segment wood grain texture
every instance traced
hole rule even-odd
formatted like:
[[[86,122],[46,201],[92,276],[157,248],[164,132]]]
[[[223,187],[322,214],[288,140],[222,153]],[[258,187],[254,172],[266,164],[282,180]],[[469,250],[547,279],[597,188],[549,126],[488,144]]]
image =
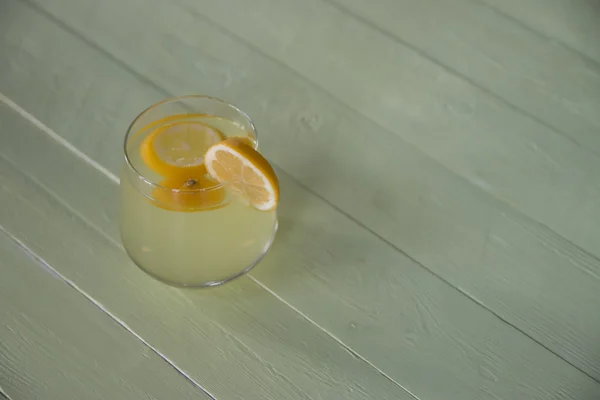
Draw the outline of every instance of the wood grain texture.
[[[172,288],[158,282],[142,273],[113,241],[87,225],[4,161],[0,161],[0,202],[5,206],[0,213],[3,227],[61,273],[66,275],[80,288],[103,304],[109,312],[145,338],[150,344],[180,367],[218,399],[372,399],[414,399],[410,395],[257,285],[248,279],[240,279],[224,287],[208,291],[188,291]],[[60,227],[65,234],[55,235]],[[28,229],[31,223],[36,224],[36,229]]]
[[[484,3],[499,11],[505,16],[521,23],[527,28],[538,32],[543,36],[547,37],[578,51],[596,62],[600,63],[600,47],[597,43],[600,39],[600,3],[594,0],[576,0],[572,1],[554,0],[479,0]]]
[[[106,221],[115,221],[114,202],[107,206],[96,191],[103,191],[116,198],[116,186],[55,142],[5,107],[0,107],[1,133],[8,130],[22,132],[18,137],[1,136],[1,154],[41,184],[53,189],[62,206],[4,161],[0,170],[5,171],[0,202],[13,212],[0,212],[0,220],[14,235],[27,241],[34,251],[58,268],[202,384],[219,398],[238,398],[242,393],[280,398],[387,398],[402,398],[400,389],[357,358],[356,350],[385,373],[422,398],[441,399],[451,393],[453,397],[473,399],[539,399],[554,398],[591,399],[600,389],[598,384],[511,328],[314,196],[304,191],[282,174],[285,197],[281,209],[282,230],[275,247],[254,274],[301,307],[303,311],[351,347],[345,349],[307,321],[251,281],[240,280],[213,291],[182,291],[164,286],[140,273],[117,246]],[[76,196],[57,180],[82,183],[82,193]],[[26,226],[41,218],[45,222],[32,231]],[[45,156],[31,154],[31,145],[44,150]],[[95,230],[72,215],[85,215]],[[59,225],[67,233],[60,238],[53,234]],[[60,167],[63,172],[60,176],[48,172]],[[95,207],[103,212],[90,213]],[[207,362],[199,366],[198,358]]]
[[[0,231],[0,302],[2,306],[0,310],[0,386],[8,398],[17,399],[161,399],[211,399],[207,395],[181,375],[155,353],[38,261],[34,259],[6,235]]]
[[[1,87],[68,139],[113,172],[118,170],[121,137],[129,119],[146,104],[165,93],[205,92],[237,102],[257,120],[265,152],[294,177],[310,187],[461,290],[597,379],[600,375],[600,350],[596,344],[600,328],[597,312],[600,262],[542,225],[513,210],[453,174],[405,142],[398,141],[386,131],[327,96],[285,68],[264,57],[215,27],[181,8],[153,3],[152,12],[129,0],[118,15],[110,16],[106,8],[82,1],[67,8],[65,2],[43,2],[100,47],[106,48],[133,72],[45,22],[36,22],[36,31],[20,32],[30,47],[44,49],[52,42],[63,43],[69,56],[53,57],[51,52],[44,53],[44,69],[37,63],[18,63],[18,70],[36,77],[35,84],[54,93],[53,102],[16,89],[19,83],[17,72],[7,69]],[[368,333],[357,335],[339,328],[350,325],[349,317],[338,322],[330,318],[338,312],[337,306],[316,305],[324,290],[315,287],[316,294],[308,296],[298,289],[279,288],[276,283],[285,276],[271,281],[257,270],[255,275],[279,295],[354,347],[368,347]],[[598,240],[594,225],[596,200],[580,205],[578,223],[555,216],[561,226],[580,229],[580,235],[590,246]],[[322,267],[312,272],[331,286],[327,290],[352,303],[357,290],[352,286],[345,291]],[[83,97],[96,109],[102,109],[95,118],[106,115],[106,123],[91,127],[87,118],[66,110],[78,108]],[[554,198],[569,200],[572,195],[561,179],[547,195],[543,208]],[[318,266],[333,264],[339,255],[332,257],[315,242],[307,247],[322,249],[313,256]],[[514,169],[527,170],[527,154],[513,157]],[[302,264],[297,264],[307,283],[298,280],[298,287],[312,287],[313,276],[304,273]],[[385,303],[393,311],[395,302],[361,300],[374,309]],[[147,24],[133,26],[134,12],[140,12]],[[580,288],[562,297],[556,287]],[[376,323],[391,330],[394,323],[377,317]],[[590,180],[586,175],[571,183],[581,188]],[[563,156],[573,165],[579,158],[575,151]],[[473,152],[487,144],[483,138],[473,142]],[[528,175],[517,180],[522,186],[536,180]],[[111,85],[99,79],[110,70]],[[18,47],[7,47],[6,54],[17,54]],[[96,223],[110,229],[110,218]],[[505,166],[499,162],[489,165],[500,171]],[[108,20],[114,21],[114,29],[105,29]],[[362,268],[352,263],[350,272]],[[81,211],[88,219],[94,213]],[[77,69],[78,75],[63,72]],[[542,163],[534,171],[544,171]],[[582,222],[587,214],[591,223]],[[481,133],[470,130],[474,138]],[[304,235],[303,244],[311,237]]]
[[[405,46],[360,23],[354,18],[319,0],[273,2],[266,0],[256,1],[251,8],[242,8],[233,0],[199,2],[187,0],[180,0],[187,8],[207,17],[263,53],[277,60],[318,85],[347,105],[405,141],[396,141],[394,148],[410,143],[484,191],[488,192],[549,227],[595,255],[600,257],[600,181],[594,178],[600,169],[600,158],[597,154],[521,114]],[[576,85],[578,93],[587,93],[586,100],[578,103],[584,108],[590,105],[589,114],[598,119],[600,83],[600,69],[580,65],[588,71],[577,75],[583,77],[590,76],[590,80],[580,84],[573,78],[569,88]],[[588,130],[591,138],[600,139],[597,124],[595,130]],[[561,81],[561,75],[553,75],[556,81]],[[521,95],[526,98],[529,92],[524,90]]]
[[[540,133],[549,130],[572,139],[577,144],[600,155],[600,117],[597,111],[600,106],[600,65],[591,62],[580,54],[532,31],[522,24],[510,19],[482,4],[469,0],[459,0],[451,2],[400,0],[378,0],[372,3],[361,0],[330,0],[346,13],[353,14],[356,19],[366,21],[397,42],[447,68],[450,74],[462,78],[480,89],[479,98],[485,92],[503,103],[517,113],[522,112],[543,126],[536,129]],[[546,8],[539,3],[538,15],[543,15]],[[499,132],[504,128],[499,124]]]

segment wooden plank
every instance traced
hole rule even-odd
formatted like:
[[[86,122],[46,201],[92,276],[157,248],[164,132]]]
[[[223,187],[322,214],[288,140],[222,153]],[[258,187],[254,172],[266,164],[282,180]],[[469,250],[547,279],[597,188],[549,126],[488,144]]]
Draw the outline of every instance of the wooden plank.
[[[117,319],[122,321],[218,399],[266,398],[298,400],[317,399],[415,399],[410,394],[252,281],[245,278],[218,289],[207,291],[185,291],[166,286],[145,275],[127,258],[116,237],[84,223],[78,216],[82,209],[96,203],[101,211],[103,198],[95,194],[104,189],[112,200],[106,209],[114,210],[118,187],[104,176],[101,182],[95,172],[55,142],[28,142],[27,126],[1,106],[0,132],[14,131],[22,134],[12,136],[0,135],[2,156],[24,144],[30,154],[39,156],[20,160],[25,169],[37,171],[35,180],[55,189],[58,194],[81,206],[80,200],[85,199],[83,207],[69,208],[53,199],[40,187],[4,160],[0,160],[0,224],[19,240],[100,303]],[[74,183],[86,196],[74,196],[72,191],[60,192],[59,180]],[[91,172],[89,179],[81,179],[81,171]],[[12,161],[18,161],[21,152],[11,155]],[[92,214],[91,219],[102,220],[102,215]],[[10,142],[21,144],[9,147]]]
[[[545,227],[526,218],[451,173],[408,144],[395,141],[379,127],[361,118],[284,68],[254,53],[211,25],[180,8],[155,3],[147,9],[130,2],[120,4],[120,13],[112,17],[106,13],[116,5],[97,8],[83,1],[60,10],[64,18],[126,62],[174,93],[196,91],[214,94],[235,101],[257,119],[264,151],[288,172],[445,279],[523,331],[598,379],[600,372],[600,351],[596,345],[600,319],[594,308],[597,303],[599,260],[580,250]],[[52,127],[113,172],[118,170],[120,144],[128,112],[133,117],[147,94],[150,100],[161,95],[160,87],[153,91],[147,82],[109,60],[42,20],[36,20],[35,26],[18,32],[30,48],[51,48],[52,43],[61,43],[73,53],[54,58],[52,50],[44,54],[44,62],[20,63],[17,69],[28,71],[42,91],[53,91],[52,102],[12,88],[19,75],[7,68],[0,76],[0,84]],[[348,269],[343,277],[330,276],[326,267],[306,271],[306,265],[329,265],[339,257],[345,259],[340,249],[333,258],[317,241],[326,239],[330,229],[318,228],[323,236],[305,234],[295,228],[296,237],[312,253],[299,255],[297,262],[262,276],[260,268],[253,274],[286,300],[361,353],[390,355],[368,341],[368,332],[357,334],[347,328],[353,319],[339,312],[338,303],[353,304],[362,285],[361,263],[347,259]],[[79,213],[108,233],[114,214],[105,210],[108,200],[95,205],[102,213],[93,213],[93,200],[85,200],[86,193],[81,193]],[[109,112],[115,118],[98,126],[68,109],[77,109],[86,87],[90,107],[100,110],[120,104]],[[375,301],[379,294],[369,294],[361,300],[363,309],[387,315],[396,308],[395,301]],[[49,173],[38,180],[59,186],[66,199],[78,195],[64,183],[54,181]],[[385,332],[393,332],[395,321],[377,317],[373,323]],[[580,224],[583,233],[588,228],[588,244],[599,240],[594,227]],[[137,26],[127,23],[139,9],[147,24]],[[105,71],[110,71],[111,84],[91,85]],[[297,285],[279,285],[291,273],[298,277]],[[100,145],[85,143],[85,134],[103,138]],[[580,288],[562,297],[556,287]],[[331,303],[319,300],[325,295],[343,299]],[[330,285],[314,286],[315,275]],[[396,264],[379,265],[381,275]],[[594,202],[584,206],[589,214],[594,212]],[[19,164],[19,168],[36,165],[32,160]],[[4,54],[18,54],[14,48],[5,47]],[[61,73],[73,69],[76,64],[79,75]],[[283,225],[298,221],[293,213]],[[118,103],[119,96],[127,96],[131,102]],[[105,29],[108,20],[114,21],[114,29]],[[306,196],[298,194],[298,208]],[[22,147],[20,159],[29,160]],[[346,285],[339,285],[336,279],[349,280]],[[198,76],[197,82],[191,82],[189,76]],[[367,357],[379,364],[378,356]],[[29,168],[29,175],[41,174]]]
[[[268,0],[257,1],[250,7],[241,7],[234,1],[204,2],[179,0],[187,5],[187,10],[206,16],[262,52],[277,60],[323,88],[350,107],[426,153],[479,188],[492,194],[559,233],[596,256],[600,256],[600,184],[595,172],[600,170],[600,158],[585,146],[579,146],[560,134],[525,116],[410,49],[319,0],[296,1],[288,0],[273,3]],[[576,93],[588,93],[585,97],[575,102],[582,122],[585,118],[600,118],[600,69],[580,64],[576,76],[565,79],[566,72],[559,68],[548,80],[565,83],[565,90],[576,87]],[[590,137],[600,145],[599,125],[594,121],[594,129],[586,129]],[[482,36],[488,28],[485,21],[471,37]],[[532,90],[520,84],[524,91],[515,94],[526,99]],[[570,118],[569,131],[575,130],[581,124]],[[560,49],[545,49],[552,55],[560,53]],[[393,15],[404,13],[401,9],[386,14]],[[464,58],[468,62],[476,62],[472,55]],[[471,76],[479,69],[473,65]],[[444,2],[450,8],[456,4]],[[556,94],[564,98],[563,90]],[[412,20],[419,20],[419,13]]]
[[[337,398],[358,399],[414,399],[408,393],[345,349],[334,340],[248,279],[241,279],[225,287],[208,291],[182,291],[157,282],[137,269],[120,248],[75,217],[36,186],[24,181],[25,177],[4,162],[0,162],[2,172],[0,202],[6,207],[0,216],[3,225],[60,272],[65,274],[87,293],[105,306],[108,311],[140,334],[151,344],[204,386],[218,399],[264,398],[289,399]],[[35,218],[38,226],[34,229],[29,228],[30,218]],[[60,226],[65,234],[55,235]]]
[[[21,399],[187,399],[211,399],[201,389],[193,384],[145,345],[42,264],[30,256],[4,233],[0,231],[0,272],[2,276],[0,283],[0,382],[6,398]]]
[[[593,173],[600,168],[600,159],[562,136],[527,118],[429,61],[376,32],[361,26],[349,16],[324,6],[317,19],[312,19],[313,12],[319,5],[318,0],[307,2],[278,3],[277,7],[262,7],[260,2],[251,8],[258,18],[271,19],[286,26],[277,35],[263,30],[278,28],[274,23],[252,24],[244,9],[223,1],[197,6],[196,13],[207,13],[271,55],[282,60],[353,107],[441,162],[473,184],[491,193],[541,222],[584,249],[600,257],[600,185]],[[90,3],[66,8],[64,0],[39,2],[42,7],[64,14],[64,18],[77,29],[108,45],[112,52],[144,75],[151,76],[159,74],[168,78],[177,92],[189,91],[190,76],[198,76],[198,89],[217,94],[226,92],[231,98],[255,105],[257,120],[265,114],[266,103],[256,105],[256,91],[265,92],[266,98],[278,98],[272,87],[296,78],[288,71],[274,76],[258,72],[249,80],[248,72],[257,62],[248,50],[237,55],[240,44],[235,45],[230,37],[218,40],[205,38],[220,34],[215,27],[202,21],[197,22],[189,10],[170,5],[160,12],[144,14],[151,22],[139,28],[130,23],[132,16],[126,12],[118,19],[119,35],[104,29],[108,11]],[[598,119],[599,79],[580,83],[577,92],[591,95],[583,102]],[[303,110],[304,130],[311,132],[311,127],[322,128],[325,116],[313,108]],[[577,80],[553,75],[546,80],[572,88]],[[327,37],[332,20],[339,28],[328,42],[314,41],[308,35]],[[276,135],[282,136],[289,126],[268,122],[266,126]],[[286,51],[286,37],[293,37],[294,51]],[[364,73],[372,67],[369,60],[378,60],[376,67],[383,71]],[[206,52],[206,61],[193,53],[201,46]],[[143,37],[156,37],[143,47],[138,46]],[[290,110],[280,110],[268,110],[275,115],[288,115]],[[327,47],[339,42],[346,45],[330,52]],[[165,30],[174,24],[184,24],[177,32]],[[529,89],[522,95],[517,90],[523,86],[519,84],[514,95],[526,99]],[[137,13],[141,6],[132,1],[131,9]],[[335,54],[336,60],[329,60],[321,54]],[[589,130],[594,140],[600,140],[595,130]],[[580,124],[570,121],[570,132]],[[235,63],[244,65],[244,69],[233,69]],[[373,123],[372,131],[383,131]],[[310,25],[310,30],[294,27]],[[148,62],[141,54],[157,61]],[[160,60],[178,60],[177,67],[170,61]],[[556,109],[551,115],[562,115]],[[570,218],[563,217],[565,208]],[[397,146],[406,146],[401,140]]]
[[[439,70],[420,80],[424,84],[437,85],[435,76],[442,74],[452,85],[446,91],[446,99],[427,105],[432,93],[438,94],[441,88],[418,88],[418,92],[396,91],[412,101],[404,106],[435,111],[427,114],[412,112],[417,117],[393,121],[389,119],[405,118],[401,112],[393,112],[383,104],[367,106],[386,115],[374,116],[377,121],[389,127],[403,127],[397,133],[465,177],[469,182],[491,193],[553,229],[566,238],[590,252],[600,256],[600,229],[599,184],[592,173],[600,167],[600,160],[561,137],[528,120],[501,104],[497,104],[467,84]],[[322,135],[325,123],[331,118],[336,126],[341,124],[339,114],[347,118],[350,111],[338,108],[338,113],[327,117],[314,104],[314,94],[295,83],[299,80],[295,75],[255,55],[226,36],[219,36],[222,44],[208,42],[205,38],[220,35],[216,28],[196,19],[188,11],[171,6],[161,12],[144,15],[152,22],[135,30],[128,21],[131,17],[125,12],[114,25],[125,28],[118,34],[106,31],[102,11],[78,1],[80,8],[55,6],[63,11],[68,21],[107,45],[121,59],[134,66],[137,71],[152,77],[158,75],[169,83],[171,92],[184,92],[190,89],[190,76],[198,76],[197,90],[226,96],[245,106],[267,130],[268,143],[282,143],[290,128],[289,114],[291,107],[298,106],[294,130],[303,132],[304,137],[290,136],[297,141],[309,135]],[[22,104],[37,104],[45,112],[52,103],[14,89],[14,96]],[[358,122],[351,129],[367,129],[371,132],[386,132],[375,124]],[[116,150],[106,151],[104,143],[87,146],[97,153],[105,151],[107,157],[115,157]],[[418,77],[426,73],[424,67],[405,74],[415,86]],[[182,23],[178,31],[162,34],[163,30],[149,28]],[[52,72],[58,80],[71,78],[63,69]],[[280,98],[292,88],[299,91],[296,99]],[[157,41],[148,41],[147,49],[136,45],[144,37],[153,37]],[[338,93],[346,99],[365,99],[357,93]],[[6,79],[14,87],[20,79],[13,71]],[[36,63],[19,63],[18,70],[35,68]],[[370,31],[369,40],[382,41],[382,36]],[[178,59],[177,67],[159,60]],[[207,49],[201,60],[192,45],[197,53],[201,46]],[[427,62],[413,54],[417,66]],[[368,87],[389,87],[384,81]],[[298,155],[292,159],[302,164],[305,158]],[[386,74],[367,74],[371,80]],[[173,39],[174,32],[180,32],[179,43]],[[400,46],[390,41],[387,45],[393,49]],[[140,96],[136,95],[131,104],[139,103]],[[399,141],[396,146],[408,146],[407,142]],[[120,130],[112,129],[111,134],[121,134]],[[119,119],[125,127],[125,118],[119,115]],[[342,18],[341,14],[332,14],[332,18]],[[55,123],[61,126],[66,124],[65,120]],[[256,98],[266,99],[258,105]],[[471,111],[464,113],[454,111],[461,109]],[[51,2],[44,2],[44,7],[50,7]],[[564,210],[568,210],[569,218],[565,218]],[[394,65],[392,61],[378,64]],[[268,115],[281,116],[275,120]],[[267,35],[275,40],[278,35]],[[277,151],[282,152],[282,146],[277,146]],[[84,119],[75,115],[72,119]],[[351,81],[362,81],[357,77]],[[284,92],[281,85],[287,86]]]
[[[1,386],[0,387],[0,399],[5,400],[11,400],[5,392]]]
[[[469,0],[446,2],[427,0],[416,2],[409,0],[379,0],[368,4],[360,0],[332,0],[343,12],[371,25],[388,37],[446,68],[451,75],[458,76],[481,90],[470,98],[487,98],[486,104],[495,98],[512,109],[519,119],[523,119],[516,107],[538,123],[537,132],[564,135],[583,147],[600,155],[600,116],[597,110],[600,106],[600,65],[594,63],[577,53],[533,32],[512,19],[508,19],[486,6]],[[469,111],[475,114],[483,108],[467,110],[467,105],[463,103],[463,109],[453,110],[459,114]],[[497,133],[510,126],[497,125]]]
[[[479,0],[497,10],[507,17],[519,21],[525,26],[578,51],[596,62],[600,62],[600,48],[598,44],[600,33],[598,29],[600,25],[600,8],[597,2],[586,0],[562,1],[564,0]]]
[[[0,201],[5,208],[0,213],[1,225],[62,274],[68,275],[75,285],[102,304],[114,318],[121,320],[184,371],[196,382],[200,382],[217,399],[265,398],[288,399],[344,398],[351,399],[415,399],[408,393],[351,353],[288,307],[275,299],[250,280],[241,279],[223,288],[207,291],[186,291],[169,287],[154,280],[138,270],[119,247],[80,220],[4,161],[0,160]],[[48,368],[49,363],[41,363],[39,368]],[[64,233],[56,235],[58,228]]]
[[[151,103],[163,99],[165,94],[157,94],[155,89],[142,83],[141,79],[133,76],[126,86],[122,86],[122,82],[113,77],[122,75],[122,67],[101,59],[98,55],[88,51],[78,55],[67,44],[71,44],[74,40],[67,40],[64,45],[55,45],[57,40],[69,37],[66,33],[58,34],[56,28],[45,22],[38,26],[23,21],[44,21],[40,17],[34,18],[24,5],[8,0],[3,5],[0,21],[3,37],[3,50],[9,51],[0,60],[0,70],[9,74],[3,82],[2,90],[12,97],[12,93],[20,93],[17,99],[25,104],[36,104],[36,110],[45,115],[50,119],[47,123],[61,127],[60,131],[75,132],[67,138],[75,145],[87,151],[91,148],[108,159],[113,167],[119,166],[122,160],[121,140],[106,141],[106,135],[114,139],[123,137],[128,125],[135,113],[139,113]],[[94,70],[93,79],[89,79],[89,66],[96,64],[103,67]],[[37,63],[45,72],[39,76],[32,68],[32,63]],[[118,94],[115,98],[101,97],[100,88],[109,89],[106,93],[111,95]],[[68,60],[68,65],[58,65],[53,61],[61,59]],[[81,129],[84,125],[88,127],[93,126],[94,132],[89,132]],[[37,38],[48,34],[49,41],[39,41]],[[131,90],[129,85],[135,85],[137,90]],[[23,88],[34,88],[38,90],[23,90]]]
[[[429,399],[446,398],[448,393],[457,398],[492,399],[544,399],[561,394],[568,399],[587,399],[600,390],[600,385],[513,329],[320,200],[282,174],[284,198],[281,208],[282,231],[273,250],[255,271],[276,291],[280,291],[329,332],[352,347],[346,349],[262,289],[262,283],[242,279],[212,291],[182,291],[168,287],[145,276],[128,261],[110,231],[102,230],[102,218],[86,212],[96,204],[99,210],[114,210],[114,204],[104,207],[94,193],[104,191],[116,199],[116,186],[87,165],[2,106],[0,121],[21,135],[5,137],[0,146],[3,155],[47,187],[62,188],[58,180],[81,183],[83,196],[57,190],[53,193],[76,214],[85,214],[97,227],[91,228],[65,209],[8,164],[1,161],[0,202],[7,207],[0,209],[0,220],[5,227],[82,288],[215,395],[228,398],[240,395],[265,395],[285,399],[306,396],[332,398],[410,398],[388,380],[367,366],[355,351],[365,356],[366,360],[418,396]],[[26,156],[29,145],[44,150],[45,156]],[[59,237],[53,233],[60,226],[65,234]],[[61,167],[61,175],[46,172]],[[197,363],[202,358],[211,369]]]

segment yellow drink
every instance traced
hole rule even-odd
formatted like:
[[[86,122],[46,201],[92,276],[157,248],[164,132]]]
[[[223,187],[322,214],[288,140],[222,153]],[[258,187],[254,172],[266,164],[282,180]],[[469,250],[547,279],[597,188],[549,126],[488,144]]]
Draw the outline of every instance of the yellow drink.
[[[161,125],[185,126],[199,122],[216,129],[226,137],[241,137],[256,148],[256,136],[252,125],[244,114],[236,115],[231,106],[212,99],[199,97],[190,99],[211,103],[214,113],[216,108],[225,107],[225,118],[215,115],[188,114],[169,112],[173,117],[159,114],[142,118],[153,109],[148,110],[134,122],[126,140],[126,153],[128,161],[121,176],[121,228],[122,240],[129,255],[141,269],[161,280],[172,284],[186,286],[213,286],[240,275],[255,265],[265,254],[272,242],[277,226],[276,210],[260,211],[252,207],[244,196],[231,190],[225,185],[216,184],[194,191],[183,188],[183,192],[160,186],[161,176],[146,165],[140,151],[143,141]],[[185,105],[188,110],[190,106],[188,101]]]

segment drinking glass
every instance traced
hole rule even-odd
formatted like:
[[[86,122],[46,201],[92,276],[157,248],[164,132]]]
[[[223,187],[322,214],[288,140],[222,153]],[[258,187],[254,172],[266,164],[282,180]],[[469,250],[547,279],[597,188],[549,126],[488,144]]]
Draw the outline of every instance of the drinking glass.
[[[176,188],[168,184],[168,178],[151,168],[144,158],[143,150],[149,136],[175,129],[194,129],[199,126],[210,126],[225,137],[238,137],[257,149],[258,143],[256,130],[248,115],[236,107],[221,100],[205,96],[184,96],[166,100],[152,106],[141,113],[131,124],[126,134],[124,144],[125,161],[121,176],[120,227],[123,244],[130,257],[143,271],[164,282],[178,286],[193,286],[198,287],[218,285],[245,273],[258,263],[268,250],[274,238],[278,223],[276,210],[260,211],[250,206],[247,200],[223,184],[210,180],[208,176],[202,176]]]

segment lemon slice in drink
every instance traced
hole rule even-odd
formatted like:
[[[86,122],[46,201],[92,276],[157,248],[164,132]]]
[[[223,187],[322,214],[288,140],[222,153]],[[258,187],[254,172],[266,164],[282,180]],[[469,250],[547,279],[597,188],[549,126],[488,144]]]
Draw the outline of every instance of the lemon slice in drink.
[[[266,159],[244,140],[237,138],[229,138],[211,146],[205,154],[205,164],[208,172],[217,182],[226,183],[234,190],[244,195],[253,207],[262,211],[269,211],[275,209],[279,200],[279,182],[274,170]]]
[[[210,146],[226,138],[219,130],[197,121],[179,121],[158,128],[144,139],[140,147],[141,156],[145,164],[155,172],[164,177],[169,178],[179,177],[187,175],[201,175],[205,173],[204,156]]]
[[[221,207],[225,205],[226,194],[224,188],[215,181],[205,175],[193,176],[182,176],[184,175],[165,179],[161,182],[161,186],[154,188],[153,193],[153,203],[159,207],[172,211],[189,212],[213,210]]]

